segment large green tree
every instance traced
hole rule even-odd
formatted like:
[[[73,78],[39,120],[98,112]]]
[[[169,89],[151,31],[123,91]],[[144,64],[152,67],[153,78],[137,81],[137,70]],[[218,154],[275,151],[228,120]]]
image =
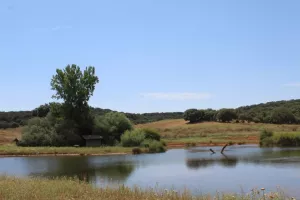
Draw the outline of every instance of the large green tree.
[[[233,120],[238,118],[236,113],[234,109],[221,109],[220,111],[219,109],[217,116],[217,120],[221,121],[222,122],[229,122]]]
[[[63,115],[66,120],[71,120],[75,122],[80,130],[80,132],[87,132],[92,130],[90,122],[91,121],[90,109],[88,105],[88,102],[93,93],[95,89],[95,86],[99,81],[98,77],[95,74],[95,68],[91,66],[85,68],[85,70],[81,71],[80,67],[74,64],[68,65],[63,69],[57,69],[56,74],[52,77],[51,84],[52,89],[56,92],[52,97],[56,99],[65,101],[62,105]]]
[[[194,123],[203,121],[204,117],[205,114],[203,110],[191,109],[189,109],[184,112],[184,119],[185,121],[189,121],[190,123]]]

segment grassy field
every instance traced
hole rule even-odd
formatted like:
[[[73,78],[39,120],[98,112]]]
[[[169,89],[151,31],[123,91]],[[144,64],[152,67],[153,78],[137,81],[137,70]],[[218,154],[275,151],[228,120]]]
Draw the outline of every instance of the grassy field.
[[[207,122],[195,124],[187,124],[186,121],[178,119],[180,120],[166,120],[145,124],[137,125],[138,127],[143,128],[153,128],[157,130],[161,133],[162,137],[167,143],[169,147],[176,146],[181,146],[187,143],[195,143],[205,145],[222,145],[229,142],[240,144],[244,143],[259,144],[259,135],[261,130],[266,129],[275,132],[293,132],[300,131],[300,125],[283,125],[252,123],[229,123]]]
[[[192,199],[196,200],[213,199],[244,200],[255,200],[262,199],[266,200],[271,199],[291,199],[283,196],[283,193],[279,192],[275,193],[268,193],[264,195],[264,191],[254,191],[249,194],[242,195],[230,194],[219,194],[215,196],[206,195],[202,196],[193,196],[187,191],[181,193],[171,190],[167,190],[151,188],[143,190],[136,187],[132,189],[121,186],[117,188],[95,188],[87,183],[72,179],[68,179],[64,178],[48,180],[44,179],[28,178],[18,178],[2,176],[0,178],[0,199],[11,200],[52,200],[56,199],[63,200],[133,200],[188,200]]]

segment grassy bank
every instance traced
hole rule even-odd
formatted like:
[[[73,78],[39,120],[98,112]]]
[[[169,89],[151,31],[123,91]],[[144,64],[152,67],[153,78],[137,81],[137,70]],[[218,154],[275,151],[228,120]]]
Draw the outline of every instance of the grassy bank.
[[[92,155],[121,154],[132,153],[133,148],[117,147],[97,147],[93,148],[89,147],[77,147],[79,148],[73,147],[20,147],[13,145],[1,145],[0,148],[0,156],[20,156],[25,155],[23,156],[30,155]],[[146,152],[146,149],[140,149],[145,152]]]
[[[267,130],[265,130],[261,132],[260,137],[260,145],[263,146],[272,146],[291,147],[296,147],[300,146],[300,132],[278,132],[274,133],[274,132]]]
[[[54,199],[67,200],[108,200],[139,200],[143,199],[152,200],[188,200],[192,199],[196,200],[209,199],[226,199],[231,200],[241,199],[248,200],[265,199],[287,199],[280,193],[269,193],[263,196],[263,191],[255,191],[249,194],[244,195],[226,194],[220,194],[215,196],[215,197],[207,195],[203,196],[193,196],[187,191],[178,194],[176,191],[169,191],[161,189],[148,189],[144,190],[137,188],[130,189],[125,187],[114,188],[95,188],[88,184],[77,180],[63,178],[51,180],[41,179],[17,178],[1,176],[0,179],[0,199],[13,200],[50,200]]]

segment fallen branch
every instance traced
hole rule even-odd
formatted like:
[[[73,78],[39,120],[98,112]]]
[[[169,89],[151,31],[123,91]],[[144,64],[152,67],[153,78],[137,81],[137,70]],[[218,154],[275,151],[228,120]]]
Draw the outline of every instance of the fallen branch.
[[[211,150],[213,149],[208,149],[214,154],[215,154],[215,151]]]
[[[227,143],[222,149],[221,152],[222,155],[223,153],[223,152],[228,145]]]

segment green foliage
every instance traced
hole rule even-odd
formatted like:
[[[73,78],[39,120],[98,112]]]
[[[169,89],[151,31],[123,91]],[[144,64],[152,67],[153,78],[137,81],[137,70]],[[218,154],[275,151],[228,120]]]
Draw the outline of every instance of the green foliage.
[[[17,112],[0,112],[0,129],[12,128],[16,126],[17,123],[18,127],[20,125],[25,125],[30,118],[32,118],[32,112],[30,111],[19,111]]]
[[[112,112],[108,113],[103,116],[96,116],[94,120],[94,125],[93,134],[100,135],[103,137],[104,141],[106,144],[113,145],[116,141],[120,141],[121,137],[121,136],[125,131],[134,129],[133,128],[133,126],[129,119],[122,113],[115,112]]]
[[[271,137],[275,134],[273,132],[265,129],[261,131],[260,134],[260,139],[261,141],[265,139],[266,138]]]
[[[205,109],[207,110],[203,110],[204,114],[203,121],[215,121],[216,119],[217,111],[212,109]]]
[[[121,137],[121,143],[123,147],[135,147],[140,146],[145,139],[145,134],[143,130],[141,129],[134,129],[136,130],[126,131]]]
[[[20,146],[59,146],[62,139],[56,132],[54,127],[50,124],[48,120],[44,118],[34,118],[28,121],[28,126],[23,129],[22,138],[22,139],[19,143]]]
[[[300,133],[298,132],[280,133],[276,133],[274,134],[270,132],[264,132],[264,130],[261,134],[260,143],[261,146],[274,146],[291,147],[295,147],[300,146]]]
[[[56,94],[52,96],[57,99],[63,99],[66,104],[79,108],[87,105],[90,97],[92,96],[95,89],[95,86],[99,81],[98,77],[95,74],[95,68],[91,66],[87,67],[82,73],[79,66],[73,64],[71,65],[67,65],[65,69],[61,70],[62,69],[56,69],[56,75],[54,75],[51,81],[52,90],[56,90]]]
[[[154,140],[160,141],[161,137],[158,131],[157,131],[153,129],[147,128],[143,128],[145,129],[142,129],[145,135],[145,139]]]
[[[99,81],[98,77],[95,74],[95,68],[91,66],[87,67],[84,71],[81,71],[79,66],[73,64],[71,65],[67,65],[63,70],[57,68],[56,73],[52,78],[51,83],[52,90],[56,90],[56,94],[52,98],[58,99],[62,99],[64,102],[61,108],[64,118],[68,120],[71,120],[77,123],[80,130],[80,132],[84,132],[86,134],[91,134],[93,122],[88,102],[93,93],[95,89],[95,86]]]
[[[205,114],[203,110],[191,109],[189,109],[185,111],[184,114],[184,120],[191,122],[189,123],[194,123],[198,122],[203,121],[204,117]]]
[[[163,144],[162,143],[162,142],[154,140],[151,140],[148,145],[150,146],[148,147],[149,153],[158,153],[165,152],[166,150]]]
[[[19,124],[15,122],[12,122],[0,121],[0,129],[15,128],[19,127]]]
[[[288,124],[295,123],[296,120],[295,117],[291,111],[286,108],[285,108],[282,107],[274,109],[274,110],[272,114],[270,119],[272,123],[279,124]]]
[[[289,110],[296,118],[300,118],[300,99],[297,100],[279,101],[270,102],[253,105],[240,107],[236,109],[237,113],[242,114],[249,116],[252,120],[249,121],[254,121],[258,123],[276,123],[271,121],[271,116],[276,108],[285,108]],[[295,121],[294,123],[299,123],[300,121],[296,120]]]
[[[219,109],[217,116],[217,120],[221,121],[222,122],[229,122],[235,119],[237,119],[237,115],[234,109],[221,109],[220,111]]]
[[[32,111],[32,115],[35,117],[46,117],[46,116],[50,111],[50,106],[49,104],[46,104],[42,105]]]

